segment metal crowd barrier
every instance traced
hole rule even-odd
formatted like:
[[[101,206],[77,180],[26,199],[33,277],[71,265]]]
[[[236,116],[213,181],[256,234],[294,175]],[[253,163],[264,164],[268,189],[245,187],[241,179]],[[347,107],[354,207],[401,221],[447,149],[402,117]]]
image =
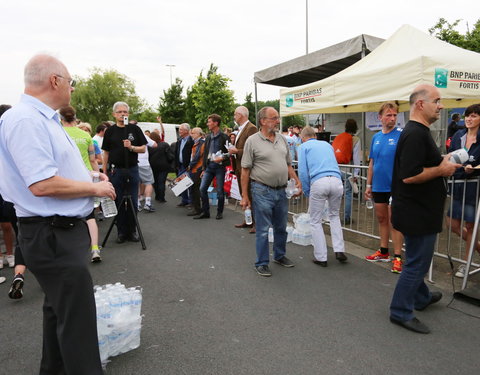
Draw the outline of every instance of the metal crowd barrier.
[[[375,251],[378,247],[379,238],[378,227],[374,209],[368,209],[365,204],[364,194],[366,187],[367,166],[345,165],[340,165],[344,184],[344,189],[344,195],[340,212],[340,216],[345,239],[371,249]],[[458,236],[452,232],[451,227],[445,219],[444,230],[439,234],[434,255],[439,258],[449,258],[457,264],[466,264],[465,258],[466,252],[466,242]],[[446,182],[450,192],[454,184],[460,184],[464,190],[462,206],[462,218],[465,199],[465,195],[467,184],[476,183],[476,195],[477,209],[480,196],[480,178],[476,178],[467,180],[456,180],[450,177]],[[300,197],[290,199],[288,209],[290,215],[304,212],[308,212],[308,199],[303,195]],[[350,193],[348,187],[345,189],[346,184],[349,184],[348,178],[353,175],[357,176],[357,181],[358,193],[351,192],[351,203],[350,222],[346,221],[345,206],[346,199]],[[446,215],[453,202],[451,194],[448,194],[445,206],[444,215]],[[476,268],[470,271],[468,275],[472,275],[480,271],[480,264],[473,262],[470,264]],[[431,267],[428,278],[433,283],[433,267]],[[460,227],[463,228],[464,223],[462,219]],[[329,225],[327,217],[324,224]],[[477,243],[480,239],[477,232]],[[474,258],[478,258],[478,254],[474,254]]]

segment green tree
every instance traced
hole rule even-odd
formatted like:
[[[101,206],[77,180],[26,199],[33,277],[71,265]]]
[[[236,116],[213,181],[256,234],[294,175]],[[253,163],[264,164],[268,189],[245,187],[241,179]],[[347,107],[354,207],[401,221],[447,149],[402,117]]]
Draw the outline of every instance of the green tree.
[[[112,119],[112,108],[114,103],[118,101],[125,101],[130,107],[130,114],[132,118],[143,111],[146,106],[136,93],[134,83],[126,76],[114,70],[103,70],[99,68],[93,68],[89,77],[85,78],[80,77],[76,77],[77,83],[75,90],[72,96],[71,104],[76,109],[77,117],[91,124],[93,128],[101,122],[107,120]]]
[[[196,112],[194,103],[193,98],[195,94],[196,87],[194,84],[193,86],[188,88],[186,93],[185,104],[185,122],[186,122],[193,126],[197,126],[196,123]]]
[[[245,101],[242,105],[246,107],[249,111],[249,121],[255,124],[256,122],[255,104],[256,103],[252,102],[252,93],[248,93],[245,98]]]
[[[175,83],[171,85],[169,89],[163,91],[163,95],[160,99],[158,110],[162,117],[162,121],[166,123],[170,123],[179,124],[185,122],[185,99],[183,96],[183,87],[181,78],[176,78]]]
[[[218,69],[215,65],[211,64],[207,73],[204,77],[202,71],[196,82],[187,93],[187,107],[186,111],[191,125],[198,126],[205,128],[205,124],[209,114],[215,113],[221,116],[223,124],[227,124],[232,117],[235,103],[233,93],[228,86],[229,78],[218,73]]]
[[[154,108],[150,107],[145,107],[142,112],[137,114],[134,119],[138,121],[139,122],[157,122],[157,118],[159,114]]]
[[[480,19],[476,22],[472,31],[467,31],[466,34],[462,34],[455,29],[459,24],[461,20],[457,20],[450,24],[445,18],[440,18],[438,22],[431,28],[429,30],[430,34],[442,40],[465,49],[471,50],[476,52],[480,52]]]

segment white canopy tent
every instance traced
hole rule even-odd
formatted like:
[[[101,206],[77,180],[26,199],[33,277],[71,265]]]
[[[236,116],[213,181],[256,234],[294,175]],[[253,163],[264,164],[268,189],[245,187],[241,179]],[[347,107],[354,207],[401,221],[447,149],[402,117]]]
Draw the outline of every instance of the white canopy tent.
[[[434,84],[441,92],[443,105],[447,108],[465,107],[480,102],[480,54],[454,46],[422,32],[408,25],[404,25],[389,38],[363,59],[334,75],[313,83],[280,90],[280,110],[282,116],[301,114],[328,113],[345,113],[377,111],[381,103],[388,100],[399,102],[401,112],[409,109],[408,100],[413,88],[422,83]]]

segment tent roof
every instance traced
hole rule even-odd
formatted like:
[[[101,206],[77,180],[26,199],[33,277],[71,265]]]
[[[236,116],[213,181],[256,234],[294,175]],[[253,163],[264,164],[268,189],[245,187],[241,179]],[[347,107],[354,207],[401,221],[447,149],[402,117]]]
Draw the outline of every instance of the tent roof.
[[[439,88],[442,98],[442,104],[447,108],[463,107],[479,102],[480,92],[480,54],[449,44],[408,25],[404,25],[370,54],[353,65],[334,75],[316,82],[291,88],[281,89],[280,108],[282,116],[313,113],[340,113],[376,111],[383,101],[398,101],[401,112],[409,109],[408,100],[413,89],[420,84],[432,84]]]
[[[362,52],[365,47],[365,56],[381,44],[385,40],[373,36],[363,34],[345,41],[308,54],[285,62],[257,72],[254,75],[255,82],[287,87],[291,87],[305,84],[317,81],[330,76],[342,70],[355,63],[362,58]]]

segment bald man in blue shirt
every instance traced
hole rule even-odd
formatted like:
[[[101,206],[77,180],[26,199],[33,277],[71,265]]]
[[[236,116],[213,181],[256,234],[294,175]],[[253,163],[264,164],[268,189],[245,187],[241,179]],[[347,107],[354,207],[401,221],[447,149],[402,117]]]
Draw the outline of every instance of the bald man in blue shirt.
[[[115,190],[105,175],[101,175],[102,181],[94,184],[74,142],[63,129],[56,110],[69,104],[74,82],[64,64],[54,57],[46,55],[36,55],[25,66],[25,90],[18,104],[4,114],[0,120],[0,190],[5,199],[14,203],[19,223],[19,242],[27,266],[37,279],[45,294],[43,309],[43,347],[40,374],[103,375],[99,354],[96,325],[96,315],[92,281],[88,268],[90,239],[84,218],[93,210],[93,196],[115,198]]]

